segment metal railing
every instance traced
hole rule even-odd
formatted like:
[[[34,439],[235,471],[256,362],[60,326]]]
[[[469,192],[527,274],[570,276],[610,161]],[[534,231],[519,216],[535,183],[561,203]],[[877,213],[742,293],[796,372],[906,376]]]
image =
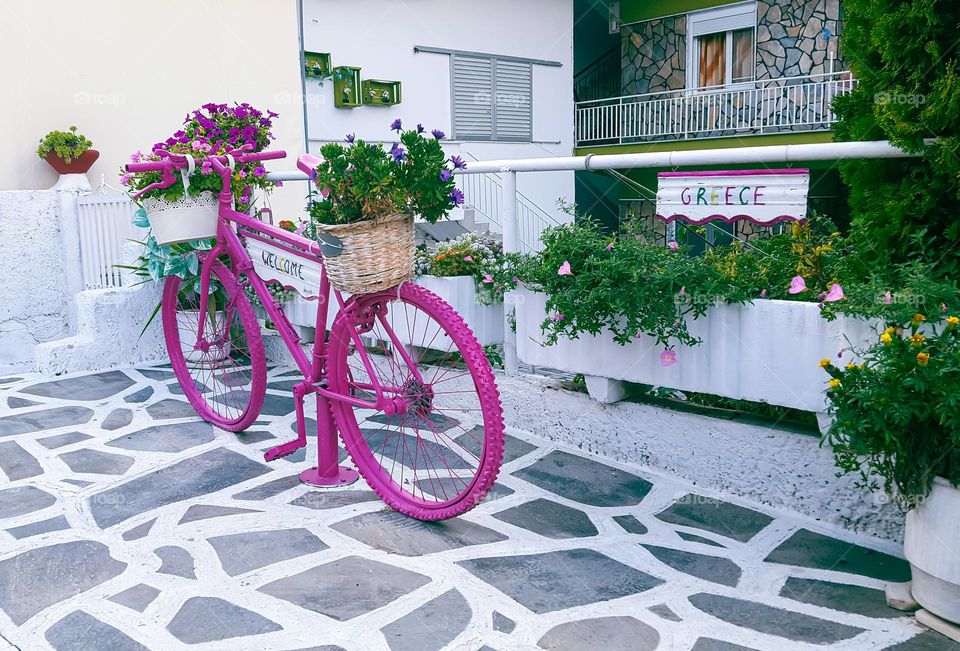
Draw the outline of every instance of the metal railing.
[[[473,209],[478,217],[477,221],[485,221],[494,226],[496,231],[503,232],[503,187],[498,175],[494,173],[459,175],[458,179],[465,196],[465,206]],[[525,253],[538,252],[542,249],[540,234],[547,228],[561,223],[523,194],[517,191],[516,200],[516,212],[518,225],[520,250]],[[470,158],[476,160],[471,154],[463,153]]]
[[[851,92],[856,82],[849,72],[837,72],[809,76],[772,79],[727,86],[659,92],[578,102],[575,109],[576,146],[615,144],[752,134],[829,130],[836,119],[832,104],[834,97]]]
[[[123,263],[123,247],[130,239],[138,239],[141,235],[132,222],[135,206],[127,194],[118,192],[95,193],[78,198],[78,226],[80,242],[80,255],[84,290],[122,286],[121,270],[115,265]]]
[[[609,97],[620,90],[621,78],[621,60],[620,53],[621,47],[619,43],[577,74],[574,79],[574,100],[578,102]]]

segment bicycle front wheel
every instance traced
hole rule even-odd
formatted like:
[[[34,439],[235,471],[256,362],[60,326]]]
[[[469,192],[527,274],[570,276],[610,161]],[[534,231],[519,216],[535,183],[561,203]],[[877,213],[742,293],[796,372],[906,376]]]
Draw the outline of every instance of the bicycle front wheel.
[[[201,316],[199,295],[193,281],[185,281],[174,275],[165,280],[162,302],[162,318],[164,334],[172,368],[187,399],[203,419],[227,431],[242,431],[256,420],[264,402],[266,385],[266,365],[264,348],[258,322],[249,301],[232,272],[218,260],[212,268],[208,310]],[[203,337],[198,341],[197,334],[201,317],[205,320]]]
[[[400,413],[389,415],[335,400],[331,402],[334,416],[348,453],[367,482],[387,504],[406,515],[423,520],[438,520],[458,516],[478,504],[492,487],[502,462],[504,438],[502,408],[493,374],[483,350],[462,318],[444,301],[421,286],[405,283],[398,290],[356,297],[336,319],[329,338],[328,363],[330,390],[374,402],[372,379],[383,388],[386,396],[405,406]],[[368,371],[350,332],[361,336],[372,373]]]

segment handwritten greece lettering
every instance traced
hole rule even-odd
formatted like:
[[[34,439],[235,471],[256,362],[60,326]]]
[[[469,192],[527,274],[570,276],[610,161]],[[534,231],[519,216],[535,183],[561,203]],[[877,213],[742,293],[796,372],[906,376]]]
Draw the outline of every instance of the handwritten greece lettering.
[[[680,199],[683,205],[694,203],[698,205],[766,205],[760,200],[764,197],[763,190],[767,187],[763,185],[755,186],[709,186],[683,187],[680,192]]]
[[[281,257],[274,253],[265,250],[261,250],[261,255],[262,263],[270,268],[290,276],[304,280],[304,273],[303,264],[286,258]]]

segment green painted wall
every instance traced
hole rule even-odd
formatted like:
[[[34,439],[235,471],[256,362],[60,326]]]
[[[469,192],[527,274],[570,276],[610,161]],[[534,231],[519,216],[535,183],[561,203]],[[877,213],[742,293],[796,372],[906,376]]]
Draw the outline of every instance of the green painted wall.
[[[620,19],[625,24],[633,23],[654,18],[682,13],[729,4],[740,0],[621,0]]]

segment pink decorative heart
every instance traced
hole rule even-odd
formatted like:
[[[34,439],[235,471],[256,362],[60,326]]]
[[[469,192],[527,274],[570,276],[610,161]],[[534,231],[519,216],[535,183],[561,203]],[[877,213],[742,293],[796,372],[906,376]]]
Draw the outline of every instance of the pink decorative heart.
[[[558,269],[558,275],[562,276],[566,276],[573,275],[572,272],[570,263],[568,261],[564,261]]]
[[[829,291],[822,301],[827,302],[833,302],[838,301],[844,298],[844,294],[842,288],[839,284],[834,283],[831,287]]]
[[[807,289],[804,278],[798,275],[792,278],[790,286],[788,290],[788,294],[797,294],[802,292]]]

